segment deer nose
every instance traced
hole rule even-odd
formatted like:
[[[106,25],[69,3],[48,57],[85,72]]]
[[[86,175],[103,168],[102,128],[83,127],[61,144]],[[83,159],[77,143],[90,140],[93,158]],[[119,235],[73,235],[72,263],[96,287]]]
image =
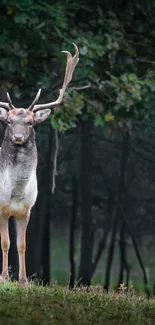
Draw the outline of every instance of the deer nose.
[[[13,137],[13,142],[17,144],[19,144],[23,143],[24,139],[24,136],[21,134],[14,134]]]

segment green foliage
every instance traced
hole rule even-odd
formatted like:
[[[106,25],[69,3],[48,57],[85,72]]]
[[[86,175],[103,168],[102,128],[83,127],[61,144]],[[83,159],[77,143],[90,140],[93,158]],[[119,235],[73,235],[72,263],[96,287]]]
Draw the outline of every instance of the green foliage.
[[[82,110],[84,107],[84,97],[83,95],[78,93],[75,91],[71,92],[66,92],[63,103],[59,108],[56,108],[54,114],[51,115],[51,121],[52,127],[58,129],[63,132],[73,127],[77,127],[76,126],[77,117],[82,114]]]
[[[32,0],[27,1],[23,0],[20,2],[15,0],[8,6],[5,0],[1,2],[1,24],[3,27],[4,32],[0,37],[0,43],[1,53],[0,58],[1,78],[6,80],[11,79],[19,88],[26,87],[36,87],[36,81],[41,82],[47,74],[46,59],[50,62],[56,60],[55,56],[57,56],[61,48],[61,42],[63,35],[59,32],[59,28],[66,29],[65,19],[63,19],[65,7],[60,5],[60,3],[50,4],[47,2],[39,1],[35,2]]]
[[[133,119],[137,120],[144,119],[148,119],[149,115],[149,110],[147,106],[151,93],[155,93],[154,84],[155,86],[154,80],[147,75],[144,80],[140,78],[134,73],[125,73],[117,77],[113,75],[109,74],[109,80],[101,82],[101,86],[104,92],[108,94],[110,98],[108,105],[115,116],[120,119],[125,117],[129,119]]]
[[[59,54],[62,48],[72,51],[72,41],[78,45],[80,53],[80,61],[74,74],[73,82],[77,88],[90,83],[92,87],[77,92],[76,96],[71,94],[69,90],[62,108],[58,113],[54,113],[51,118],[52,126],[64,131],[75,126],[83,108],[85,107],[83,118],[94,117],[95,125],[103,126],[105,121],[109,121],[109,111],[112,115],[111,121],[121,119],[135,121],[150,118],[150,108],[152,110],[150,99],[155,92],[154,69],[155,36],[152,28],[155,24],[154,14],[155,6],[152,1],[141,1],[137,3],[129,2],[120,9],[110,3],[98,1],[98,5],[87,1],[57,1],[25,0],[19,1],[13,0],[8,4],[7,0],[2,0],[0,6],[0,19],[3,32],[0,36],[0,60],[1,84],[5,84],[12,89],[13,96],[18,99],[28,96],[32,97],[38,88],[42,87],[48,98],[51,90],[58,87],[60,74],[62,81],[62,65],[64,66],[64,56]],[[70,108],[65,109],[67,105],[75,109],[71,112]]]

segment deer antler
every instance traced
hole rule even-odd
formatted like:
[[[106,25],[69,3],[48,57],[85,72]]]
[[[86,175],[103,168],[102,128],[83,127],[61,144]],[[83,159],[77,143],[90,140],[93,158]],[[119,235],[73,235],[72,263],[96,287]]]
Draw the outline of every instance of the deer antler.
[[[43,109],[50,108],[53,106],[55,106],[61,103],[62,100],[67,86],[72,79],[72,76],[75,68],[79,60],[79,51],[77,46],[73,43],[75,50],[75,54],[73,57],[70,52],[66,51],[62,51],[62,52],[67,54],[67,63],[66,67],[64,80],[62,88],[58,91],[60,92],[58,99],[56,101],[44,104],[35,105],[39,98],[40,96],[41,90],[40,88],[35,98],[32,103],[29,107],[28,110],[35,112]],[[0,107],[2,107],[8,111],[15,108],[12,103],[9,93],[7,93],[7,97],[8,103],[6,102],[0,102]]]
[[[43,109],[50,108],[53,106],[55,106],[61,103],[62,100],[67,86],[69,83],[71,81],[74,70],[79,60],[79,54],[78,47],[73,43],[75,50],[75,54],[73,57],[70,52],[66,51],[62,51],[62,52],[67,54],[67,63],[66,67],[64,80],[62,88],[58,91],[60,92],[58,99],[56,101],[47,103],[45,104],[33,105],[33,112],[35,112]]]
[[[8,92],[7,91],[7,96],[9,107],[9,109],[14,109],[16,107],[13,106],[12,101]]]
[[[12,103],[12,101],[8,92],[7,93],[7,97],[8,103],[6,102],[0,102],[0,107],[2,107],[7,111],[8,111],[15,108]]]
[[[7,112],[8,111],[10,110],[9,104],[5,102],[0,102],[0,107],[4,108]]]
[[[12,103],[12,101],[8,92],[7,93],[7,97],[8,103],[6,102],[0,102],[0,107],[2,107],[7,111],[8,111],[15,108]]]
[[[40,88],[34,100],[30,106],[29,106],[28,110],[32,111],[35,105],[39,99],[41,91],[41,88]]]

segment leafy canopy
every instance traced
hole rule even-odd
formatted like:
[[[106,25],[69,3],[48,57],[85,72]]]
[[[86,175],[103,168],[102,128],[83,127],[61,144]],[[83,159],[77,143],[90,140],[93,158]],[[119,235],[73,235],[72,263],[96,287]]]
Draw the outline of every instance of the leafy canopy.
[[[11,91],[16,100],[33,96],[38,88],[42,87],[44,96],[49,100],[55,98],[62,83],[64,70],[64,55],[59,54],[62,49],[72,50],[72,41],[78,45],[80,52],[80,61],[74,74],[73,81],[66,93],[63,105],[54,112],[51,117],[52,126],[63,131],[75,126],[78,118],[93,118],[96,125],[103,125],[106,121],[128,120],[132,122],[147,119],[154,121],[154,111],[153,107],[155,88],[155,71],[154,67],[155,35],[153,27],[155,27],[155,4],[151,1],[141,1],[137,3],[130,1],[126,4],[116,6],[115,1],[107,2],[98,1],[94,5],[93,1],[55,1],[13,0],[8,4],[7,0],[2,0],[0,6],[0,19],[3,32],[0,36],[0,70],[1,74],[0,83],[6,85]]]

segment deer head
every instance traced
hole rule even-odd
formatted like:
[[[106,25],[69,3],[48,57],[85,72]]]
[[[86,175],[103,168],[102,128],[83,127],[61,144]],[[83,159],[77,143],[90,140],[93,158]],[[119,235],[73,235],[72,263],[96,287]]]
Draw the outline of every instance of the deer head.
[[[61,51],[67,54],[67,61],[64,79],[63,85],[59,92],[59,96],[57,100],[53,102],[51,102],[44,104],[36,105],[41,93],[41,89],[40,88],[34,100],[30,106],[26,109],[22,108],[17,108],[13,106],[12,101],[8,93],[7,92],[7,96],[8,102],[0,102],[0,120],[7,124],[7,128],[8,134],[10,139],[13,143],[22,145],[27,141],[32,131],[33,127],[36,123],[40,123],[47,119],[51,112],[52,107],[60,104],[63,98],[67,85],[71,81],[74,70],[79,60],[79,52],[77,47],[73,42],[75,50],[75,54],[73,57],[70,52],[66,51]]]

